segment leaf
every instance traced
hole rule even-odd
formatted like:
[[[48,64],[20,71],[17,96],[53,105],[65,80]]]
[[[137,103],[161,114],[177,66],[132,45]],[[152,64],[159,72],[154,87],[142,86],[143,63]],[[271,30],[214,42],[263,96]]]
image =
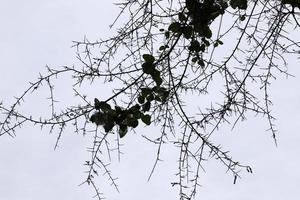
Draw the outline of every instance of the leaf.
[[[144,113],[145,112],[150,110],[151,104],[151,103],[152,102],[148,101],[142,106],[143,108]]]
[[[199,61],[198,59],[198,64],[202,67],[206,66],[205,65],[204,61],[201,59]]]
[[[167,30],[164,34],[167,40],[168,38],[169,40],[170,34],[169,30],[168,32]]]
[[[156,89],[156,92],[157,96],[155,96],[155,100],[159,101],[160,102],[165,103],[169,95],[170,91],[169,92],[166,88],[162,87],[160,87]]]
[[[98,112],[94,113],[90,118],[90,120],[93,124],[94,122],[97,126],[99,125],[103,125],[105,123],[104,114],[100,112]]]
[[[143,63],[142,66],[143,72],[147,74],[152,74],[155,69],[154,65],[151,63],[145,62],[147,63]]]
[[[152,93],[152,92],[151,88],[147,87],[145,88],[141,88],[141,93],[143,97],[145,97]]]
[[[162,102],[162,101],[160,97],[161,96],[155,96],[154,99],[155,101]]]
[[[203,29],[203,33],[206,38],[211,38],[212,36],[212,32],[208,26],[207,26]]]
[[[198,58],[197,57],[193,57],[195,58],[192,58],[192,62],[195,62],[193,63],[197,62]]]
[[[160,76],[160,72],[158,70],[154,70],[151,75],[153,79],[157,85],[158,86],[160,86],[162,83],[162,78]]]
[[[105,126],[103,126],[106,133],[110,131],[111,131],[115,124],[114,125],[114,121],[108,121],[103,125]]]
[[[300,1],[298,0],[282,0],[282,4],[288,4],[292,6],[292,7],[296,7],[300,8]]]
[[[183,34],[186,39],[190,39],[191,38],[193,33],[193,29],[192,26],[185,26],[183,30]]]
[[[100,108],[100,102],[96,97],[94,100],[94,105],[95,109],[99,110]]]
[[[138,102],[141,104],[143,104],[145,100],[145,96],[139,96],[138,98]]]
[[[207,47],[210,46],[210,42],[204,38],[201,39],[202,41]]]
[[[206,47],[205,44],[201,44],[200,46],[200,50],[201,52],[205,52]]]
[[[148,95],[146,99],[149,101],[150,101],[154,100],[154,96],[155,95],[151,94],[149,96]]]
[[[196,9],[198,5],[199,5],[197,1],[193,0],[186,0],[186,6],[189,11],[193,13],[195,9],[195,7]]]
[[[119,134],[122,139],[126,134],[128,131],[128,129],[126,125],[120,125],[119,130]]]
[[[131,116],[130,118],[139,118],[139,116],[141,113],[140,108],[141,110],[141,106],[139,104],[135,104],[135,105],[131,107],[128,111]]]
[[[146,63],[150,63],[150,64],[154,63],[155,59],[152,55],[148,54],[143,54],[143,56],[142,56]]]
[[[242,16],[239,16],[240,21],[244,21],[246,19],[245,15],[240,15]]]
[[[111,110],[111,106],[107,103],[103,101],[100,101],[99,104],[100,109],[104,112],[107,112]]]
[[[201,50],[200,45],[200,44],[197,40],[193,40],[191,43],[190,47],[189,48],[190,51],[194,51],[199,52]]]
[[[185,17],[184,13],[180,12],[178,15],[179,22],[180,20],[182,22],[186,20],[186,15]]]
[[[216,47],[220,45],[223,45],[223,42],[221,40],[217,39],[214,44],[214,47]]]
[[[173,32],[176,33],[180,32],[181,28],[181,24],[178,22],[174,22],[171,24],[170,25],[168,28],[168,30]]]
[[[162,51],[166,49],[166,47],[167,46],[163,45],[159,47],[159,50]]]
[[[129,109],[132,113],[140,112],[139,111],[139,109],[142,107],[138,104],[136,104]]]
[[[146,125],[150,125],[151,123],[151,116],[147,114],[148,115],[143,115],[142,114],[141,119]]]
[[[121,109],[122,108],[116,107],[116,114],[117,112],[115,119],[114,118],[115,123],[119,125],[123,123],[122,122],[126,119],[127,115],[127,112],[126,111]]]
[[[169,97],[170,91],[164,91],[161,97],[162,101],[162,103],[165,103],[168,97]]]
[[[230,0],[230,5],[233,9],[237,9],[235,8],[246,10],[247,8],[247,0]]]
[[[96,114],[92,114],[94,115],[91,115],[90,120],[92,123],[96,123]]]
[[[129,127],[136,128],[138,125],[138,120],[134,118],[132,118],[128,120],[127,124]]]

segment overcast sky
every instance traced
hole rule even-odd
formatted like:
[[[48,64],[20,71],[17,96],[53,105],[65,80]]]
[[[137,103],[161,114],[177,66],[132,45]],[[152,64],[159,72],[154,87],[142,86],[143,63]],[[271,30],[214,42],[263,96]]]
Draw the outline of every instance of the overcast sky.
[[[85,35],[92,40],[107,36],[111,34],[108,26],[117,14],[118,10],[110,1],[81,0],[53,0],[49,1],[33,0],[23,1],[19,0],[1,1],[0,12],[0,67],[1,71],[0,86],[0,99],[7,105],[13,102],[13,97],[20,95],[30,82],[37,78],[39,72],[45,72],[45,65],[54,66],[72,65],[75,60],[75,49],[70,48],[73,40],[82,40]],[[198,199],[211,200],[252,200],[257,199],[272,200],[299,199],[300,193],[299,187],[300,181],[300,144],[300,122],[300,75],[299,60],[295,59],[290,61],[289,70],[297,77],[286,79],[280,76],[272,86],[273,112],[277,119],[276,124],[278,131],[278,147],[276,148],[270,134],[266,132],[267,124],[262,118],[251,118],[238,126],[234,131],[224,133],[220,137],[225,148],[231,151],[233,156],[238,160],[253,167],[253,174],[244,174],[237,184],[233,185],[233,179],[218,162],[211,161],[206,164],[207,171],[200,180],[202,186],[198,192]],[[0,199],[7,200],[69,200],[84,200],[91,199],[94,194],[90,187],[85,186],[77,187],[85,178],[83,162],[90,158],[85,148],[90,146],[90,139],[69,131],[64,134],[59,148],[53,152],[56,136],[40,130],[39,127],[24,126],[16,132],[17,137],[13,139],[6,136],[0,137]],[[116,193],[111,187],[107,187],[108,182],[103,182],[99,187],[103,189],[108,200],[126,200],[139,199],[150,200],[175,199],[178,191],[170,186],[170,182],[175,179],[173,171],[174,167],[164,162],[160,165],[151,181],[147,183],[147,178],[151,170],[155,156],[155,148],[145,142],[139,134],[134,134],[125,138],[123,142],[124,146],[121,162],[112,166],[113,172],[119,179],[120,194]],[[66,82],[58,96],[67,103],[72,101],[72,96],[64,98],[67,88],[71,94],[73,89]],[[36,100],[35,105],[24,109],[24,111],[40,114],[43,110],[42,103]],[[166,161],[176,157],[171,150],[163,154]],[[154,130],[144,129],[144,134],[149,133]]]

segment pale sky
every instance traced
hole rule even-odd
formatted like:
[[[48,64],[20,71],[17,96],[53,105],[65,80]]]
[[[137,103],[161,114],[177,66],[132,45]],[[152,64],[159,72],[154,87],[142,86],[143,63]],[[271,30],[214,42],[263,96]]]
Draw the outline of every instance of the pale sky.
[[[30,82],[37,79],[39,72],[45,72],[45,65],[54,66],[72,65],[75,61],[75,49],[70,48],[73,40],[81,40],[86,36],[91,40],[103,38],[113,34],[108,27],[119,11],[110,1],[81,0],[54,0],[50,1],[32,0],[23,1],[19,0],[13,0],[7,1],[1,0],[0,13],[0,22],[1,26],[0,35],[0,67],[1,71],[0,88],[0,99],[7,105],[11,105],[14,96],[19,96]],[[265,120],[249,116],[249,120],[237,126],[235,130],[219,133],[218,140],[222,143],[224,148],[230,150],[234,158],[242,163],[251,165],[254,173],[250,174],[243,173],[241,178],[234,186],[232,177],[219,163],[212,160],[206,164],[206,173],[202,173],[200,180],[202,186],[198,191],[198,199],[211,200],[221,199],[226,200],[253,200],[257,199],[272,200],[299,199],[300,193],[298,187],[300,183],[300,153],[299,136],[300,124],[300,76],[299,59],[290,60],[289,71],[296,77],[287,79],[280,75],[272,86],[271,95],[274,105],[272,109],[276,119],[276,126],[278,130],[278,146],[276,148],[269,132],[264,132],[268,127]],[[85,149],[90,146],[91,138],[75,134],[71,130],[65,131],[59,148],[54,152],[53,148],[56,140],[56,134],[48,134],[47,130],[41,131],[39,127],[25,125],[16,132],[17,137],[13,139],[7,136],[0,137],[0,199],[7,200],[74,200],[91,199],[94,194],[93,190],[86,186],[77,186],[85,179],[85,172],[84,161],[89,159],[89,154]],[[120,163],[115,159],[111,169],[119,185],[120,193],[116,192],[105,179],[99,185],[108,200],[126,200],[139,199],[150,200],[176,199],[178,192],[176,188],[172,188],[170,182],[177,178],[174,175],[176,167],[166,161],[177,157],[176,152],[171,148],[163,153],[164,162],[159,165],[152,179],[147,183],[147,179],[155,160],[156,148],[148,143],[138,133],[126,136],[123,142],[123,154]],[[67,104],[73,101],[71,84],[67,81],[61,83],[57,96]],[[24,107],[23,111],[39,115],[44,110],[43,98],[34,100],[33,106]],[[147,128],[140,130],[145,134],[150,133],[156,129]],[[97,92],[87,89],[87,93],[92,95]],[[46,95],[48,91],[41,91],[41,96]],[[24,105],[30,105],[30,98]]]

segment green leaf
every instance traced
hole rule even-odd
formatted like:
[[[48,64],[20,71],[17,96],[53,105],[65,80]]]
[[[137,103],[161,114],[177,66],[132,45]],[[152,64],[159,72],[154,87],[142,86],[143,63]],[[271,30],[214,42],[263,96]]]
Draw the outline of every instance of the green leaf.
[[[99,110],[100,108],[100,102],[96,97],[94,100],[94,105],[95,109]]]
[[[205,64],[203,60],[201,58],[198,62],[199,65],[203,67],[205,66]]]
[[[148,54],[143,54],[143,56],[142,56],[146,63],[150,63],[150,64],[154,63],[155,59],[152,55]]]
[[[104,114],[100,112],[98,112],[94,113],[90,118],[90,120],[93,124],[94,122],[97,126],[99,125],[103,125],[105,123]]]
[[[151,102],[149,101],[147,101],[142,107],[144,112],[149,111],[151,106]]]
[[[142,114],[141,119],[146,125],[150,125],[151,123],[151,116],[147,114],[148,115],[143,115]]]
[[[90,120],[92,123],[96,123],[97,119],[96,113],[95,113],[91,115]]]
[[[136,104],[130,108],[129,111],[134,114],[138,112],[139,112],[139,111],[141,107],[139,104]]]
[[[178,22],[174,22],[171,24],[170,25],[168,28],[168,30],[173,32],[176,33],[180,32],[181,28],[181,24]]]
[[[120,125],[119,130],[119,134],[122,139],[126,134],[128,131],[128,129],[126,125]]]
[[[108,121],[103,125],[105,126],[103,126],[106,133],[112,130],[115,124],[114,125],[114,121]]]
[[[244,21],[246,19],[245,15],[240,15],[242,16],[239,16],[240,21]]]
[[[230,5],[233,9],[237,9],[235,8],[246,10],[247,8],[247,0],[230,0]]]
[[[164,34],[167,40],[168,38],[169,40],[170,34],[169,30],[168,32],[167,30]]]
[[[145,97],[152,93],[152,89],[148,87],[144,88],[141,88],[141,93],[143,97]]]
[[[163,45],[159,47],[159,50],[162,51],[166,49],[166,47],[167,46]]]
[[[143,63],[142,66],[143,72],[147,74],[152,74],[155,69],[154,65],[151,63],[145,62],[147,63]]]
[[[185,17],[184,13],[180,12],[178,15],[179,22],[180,20],[182,22],[186,20],[186,15]]]
[[[152,94],[148,95],[146,99],[149,101],[150,101],[154,100],[154,96],[155,95]]]
[[[191,12],[193,13],[197,7],[199,5],[197,1],[193,0],[187,0],[185,1],[187,9]]]
[[[161,96],[155,96],[154,99],[155,101],[162,102],[162,101],[160,97]]]
[[[151,75],[153,79],[157,85],[158,86],[160,86],[162,83],[162,78],[160,76],[160,72],[158,70],[154,70],[151,74]]]
[[[193,63],[197,62],[198,58],[197,57],[193,57],[195,58],[192,58],[192,62],[195,62]]]
[[[123,121],[127,118],[127,114],[126,110],[122,110],[120,107],[116,107],[116,114],[117,112],[115,119],[114,118],[115,123],[119,125],[122,124]]]
[[[153,86],[153,91],[155,92],[156,96],[154,98],[155,100],[160,102],[165,103],[167,98],[168,98],[169,94],[169,92],[166,88],[162,87],[155,86],[154,88]]]
[[[170,47],[167,45],[163,45],[159,47],[159,50],[162,51]]]
[[[197,40],[193,40],[191,43],[189,50],[199,52],[201,50],[200,45],[200,44]]]
[[[214,47],[217,47],[219,45],[223,45],[223,42],[221,40],[217,39],[214,44]]]
[[[192,26],[185,26],[183,30],[183,34],[186,39],[190,39],[191,38],[193,33],[193,29]]]
[[[211,38],[212,36],[212,32],[208,26],[207,26],[203,29],[203,33],[206,38]]]
[[[200,50],[201,52],[205,52],[206,47],[205,44],[201,44],[200,46]]]
[[[138,98],[138,102],[141,104],[143,104],[145,100],[145,96],[139,96]]]
[[[292,7],[296,7],[300,8],[300,1],[298,0],[282,0],[282,4],[288,4],[292,6]]]
[[[94,100],[94,105],[95,109],[100,110],[100,109],[104,112],[106,112],[110,110],[111,110],[111,106],[107,103],[103,101],[99,101],[96,97]]]
[[[103,101],[100,101],[100,102],[99,106],[102,111],[105,112],[109,112],[107,111],[111,110],[111,106],[107,103]]]
[[[161,94],[162,103],[165,103],[168,97],[169,97],[170,91],[164,91],[162,95]]]
[[[131,118],[129,119],[128,120],[126,124],[130,127],[135,128],[138,126],[138,120],[135,118]]]
[[[204,38],[201,39],[202,41],[205,45],[206,46],[208,46],[206,47],[210,46],[210,42]]]

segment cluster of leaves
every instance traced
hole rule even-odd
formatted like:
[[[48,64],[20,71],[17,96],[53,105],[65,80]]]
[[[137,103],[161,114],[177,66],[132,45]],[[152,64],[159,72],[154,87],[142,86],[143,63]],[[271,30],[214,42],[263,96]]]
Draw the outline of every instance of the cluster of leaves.
[[[167,31],[165,33],[167,40],[170,36],[170,32],[179,35],[183,35],[185,39],[191,40],[190,45],[188,48],[190,52],[194,56],[192,62],[197,63],[202,67],[205,65],[203,60],[199,54],[204,52],[210,45],[209,39],[212,37],[212,32],[210,28],[210,25],[218,16],[223,15],[228,7],[227,1],[219,0],[221,1],[210,0],[206,0],[202,2],[195,0],[185,0],[185,7],[182,12],[178,12],[178,20],[170,24]],[[233,9],[247,9],[247,0],[231,0],[229,3]],[[214,46],[216,47],[224,43],[218,39]],[[166,44],[160,47],[160,50],[164,50],[166,48]],[[242,16],[241,20],[244,20],[246,17]],[[197,38],[201,38],[201,41],[198,41]]]
[[[141,88],[141,92],[138,98],[138,102],[141,104],[142,104],[144,112],[145,111],[149,111],[151,102],[154,100],[158,102],[164,103],[166,102],[168,97],[169,97],[170,91],[163,87],[155,86],[153,88],[145,87],[146,88]]]
[[[144,61],[145,61],[142,65],[143,72],[146,74],[152,75],[151,76],[153,80],[156,84],[158,86],[160,86],[162,84],[162,80],[160,71],[155,68],[155,59],[152,55],[148,54],[144,54],[143,57]]]
[[[222,0],[218,1],[212,0],[204,0],[202,3],[197,0],[185,0],[185,9],[181,12],[178,13],[178,21],[171,23],[168,30],[174,33],[182,33],[186,39],[190,39],[192,37],[197,37],[195,36],[203,37],[208,39],[212,37],[212,32],[209,26],[218,16],[223,15],[228,7],[227,1]],[[229,3],[232,8],[235,9],[237,8],[243,10],[247,9],[247,0],[231,0]],[[169,32],[166,32],[167,39],[170,35]]]
[[[128,109],[124,109],[118,106],[113,109],[108,103],[104,101],[99,101],[96,97],[94,100],[94,108],[98,111],[90,116],[90,121],[94,123],[98,126],[100,125],[104,127],[105,132],[109,132],[116,126],[118,126],[119,134],[121,138],[125,136],[128,131],[128,127],[135,128],[139,125],[139,119],[147,125],[151,125],[151,116],[145,113],[151,109],[151,102],[154,101],[165,103],[169,95],[169,91],[164,87],[154,86],[153,88],[145,87],[146,88],[141,88],[141,92],[138,98],[139,105],[138,103]]]
[[[94,106],[96,110],[99,110],[90,117],[90,121],[96,124],[96,125],[100,125],[104,127],[105,132],[110,132],[113,128],[113,127],[117,125],[118,126],[119,134],[121,138],[125,136],[128,130],[128,127],[136,128],[140,122],[137,120],[141,119],[146,125],[150,125],[151,123],[151,116],[147,114],[144,114],[144,110],[145,109],[141,110],[141,105],[137,104],[133,106],[128,109],[122,109],[121,107],[115,106],[115,109],[112,109],[110,105],[103,101],[99,101],[96,97],[94,100]]]
[[[234,9],[247,10],[247,0],[232,0],[228,1],[220,0],[219,1],[211,0],[197,1],[199,0],[186,0],[184,9],[180,12],[178,12],[178,20],[173,22],[168,26],[168,30],[160,29],[161,31],[165,31],[164,35],[168,40],[172,34],[176,35],[178,38],[182,36],[190,42],[188,49],[191,55],[193,55],[192,62],[204,67],[205,65],[204,61],[201,56],[211,44],[209,40],[212,36],[212,32],[209,25],[219,16],[224,14],[229,5]],[[104,127],[105,132],[110,132],[116,125],[118,128],[120,137],[124,137],[128,131],[128,127],[135,128],[138,126],[140,118],[146,125],[151,125],[151,116],[145,113],[150,110],[152,101],[164,103],[167,101],[170,91],[163,87],[161,87],[163,80],[161,76],[161,71],[156,66],[158,62],[152,54],[143,54],[142,56],[144,61],[142,65],[142,70],[144,74],[150,75],[156,86],[152,87],[143,87],[138,98],[138,104],[136,104],[127,109],[124,109],[118,106],[113,109],[106,101],[100,101],[95,97],[94,107],[98,111],[90,116],[90,121],[94,123],[98,126],[100,125]],[[299,1],[293,0],[283,0],[282,3],[291,5],[295,7],[299,6]],[[214,48],[224,43],[219,39],[214,42]],[[163,51],[170,47],[167,45],[162,45],[158,50]],[[245,20],[243,15],[241,21]]]
[[[282,0],[283,5],[284,4],[288,4],[292,6],[293,8],[298,7],[296,8],[300,8],[300,0]]]
[[[246,10],[247,8],[247,0],[230,0],[230,6],[235,9],[237,8],[242,10]]]
[[[161,76],[161,71],[156,68],[155,56],[148,54],[143,54],[142,56],[144,60],[142,67],[143,73],[150,75],[156,85],[152,88],[147,87],[141,88],[141,92],[138,98],[139,103],[127,109],[123,109],[117,106],[113,110],[107,102],[100,101],[95,97],[94,107],[98,111],[91,116],[90,121],[98,125],[103,126],[105,132],[110,132],[116,125],[118,128],[120,137],[124,137],[128,131],[128,127],[137,128],[140,118],[145,124],[150,125],[151,123],[151,116],[144,113],[149,111],[153,100],[163,103],[165,103],[169,95],[170,91],[163,87],[161,87],[163,80]],[[170,36],[170,32],[179,36],[183,35],[187,39],[191,40],[190,46],[188,48],[192,55],[194,54],[193,62],[198,62],[199,66],[204,66],[204,62],[199,54],[204,52],[206,48],[210,45],[208,39],[212,37],[212,33],[209,26],[214,19],[225,12],[225,10],[228,6],[225,1],[218,1],[208,0],[201,2],[194,0],[186,0],[186,6],[187,10],[179,13],[178,16],[179,21],[174,22],[169,25],[168,29],[165,33],[167,40]],[[163,45],[158,50],[164,50],[169,47],[167,45]],[[201,44],[196,38],[201,37]]]
[[[200,37],[202,37],[211,38],[212,34],[212,32],[209,27],[212,21],[220,15],[224,14],[225,10],[228,6],[226,2],[224,1],[220,1],[208,0],[201,2],[200,2],[196,0],[187,0],[186,3],[187,12],[187,16],[191,16],[191,20],[189,24],[193,27],[195,33],[198,33]]]

